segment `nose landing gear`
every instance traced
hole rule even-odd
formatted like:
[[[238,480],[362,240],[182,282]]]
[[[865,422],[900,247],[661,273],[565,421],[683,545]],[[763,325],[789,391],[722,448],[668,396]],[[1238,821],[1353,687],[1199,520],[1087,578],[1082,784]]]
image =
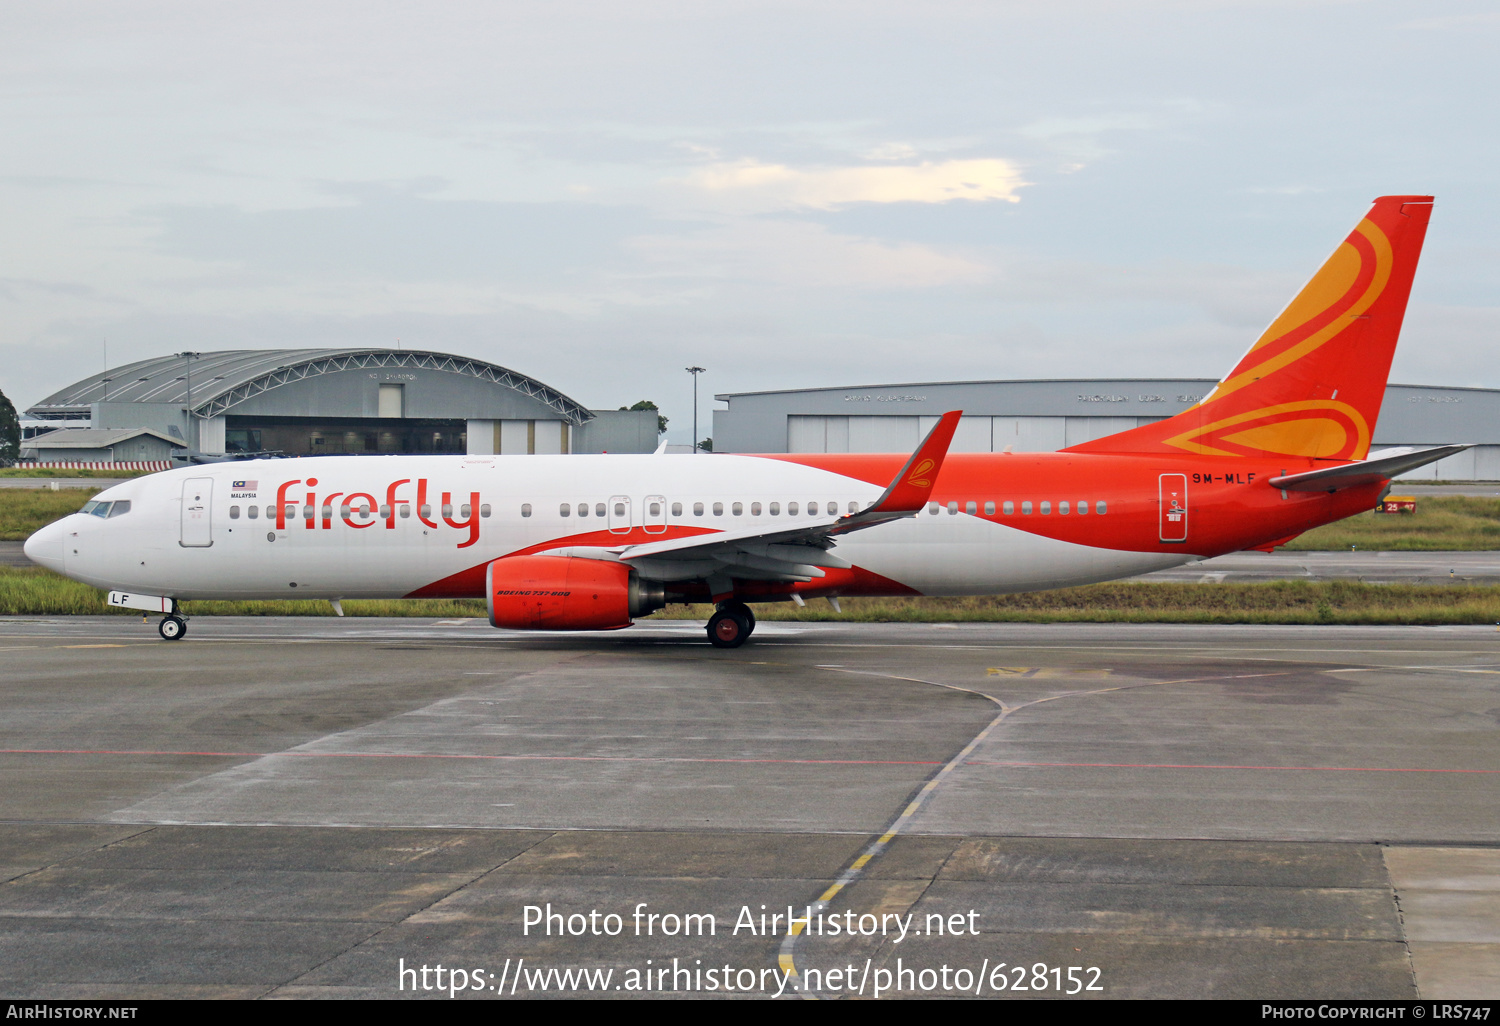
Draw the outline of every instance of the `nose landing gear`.
[[[706,626],[709,641],[714,647],[725,648],[737,648],[745,642],[753,632],[756,622],[753,612],[746,604],[738,602],[726,602],[721,604]]]
[[[179,640],[185,635],[187,628],[186,620],[175,612],[164,617],[158,624],[158,632],[163,639],[169,641]]]

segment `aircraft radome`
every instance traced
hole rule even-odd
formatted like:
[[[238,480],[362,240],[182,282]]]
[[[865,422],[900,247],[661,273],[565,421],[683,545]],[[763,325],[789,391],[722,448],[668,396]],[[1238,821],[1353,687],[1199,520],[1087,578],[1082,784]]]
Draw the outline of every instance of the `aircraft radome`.
[[[111,604],[161,612],[161,637],[178,640],[187,628],[177,604],[187,599],[351,598],[485,597],[494,627],[565,631],[621,628],[670,602],[714,602],[707,638],[718,647],[738,647],[755,629],[749,603],[868,596],[996,594],[1069,586],[1131,576],[1241,549],[1270,549],[1306,530],[1371,508],[1394,476],[1467,447],[1460,445],[1368,452],[1431,208],[1431,196],[1383,196],[1227,376],[1198,403],[1174,417],[1055,452],[948,454],[960,411],[946,413],[912,454],[468,456],[369,456],[278,459],[191,466],[109,487],[76,513],[38,531],[24,545],[29,558],[71,578],[110,590]]]

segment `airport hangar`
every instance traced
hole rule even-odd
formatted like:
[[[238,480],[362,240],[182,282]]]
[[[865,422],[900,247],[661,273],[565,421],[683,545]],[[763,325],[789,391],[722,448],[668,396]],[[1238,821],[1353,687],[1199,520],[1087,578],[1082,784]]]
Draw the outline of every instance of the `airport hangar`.
[[[910,452],[943,412],[959,408],[965,412],[951,448],[956,452],[1033,452],[1054,451],[1174,415],[1195,403],[1217,383],[1209,379],[1060,379],[920,383],[721,394],[714,396],[729,408],[714,411],[713,443],[715,452]],[[1404,475],[1403,480],[1500,481],[1500,389],[1389,384],[1371,448],[1473,442],[1474,448]]]
[[[656,411],[589,410],[566,395],[524,374],[479,360],[439,352],[377,349],[226,350],[148,359],[89,376],[31,406],[22,459],[55,460],[104,459],[118,436],[142,429],[156,441],[177,439],[176,448],[211,456],[258,453],[294,456],[349,453],[504,454],[652,452],[658,443]]]

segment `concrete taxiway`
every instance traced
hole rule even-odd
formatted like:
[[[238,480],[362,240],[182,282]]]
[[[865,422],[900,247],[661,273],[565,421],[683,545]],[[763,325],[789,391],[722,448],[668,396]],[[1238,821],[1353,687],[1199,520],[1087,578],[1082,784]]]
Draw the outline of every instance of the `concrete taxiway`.
[[[653,622],[620,633],[541,636],[492,631],[480,621],[197,618],[182,643],[162,643],[140,620],[107,617],[0,620],[0,993],[14,997],[436,995],[400,968],[462,965],[473,998],[557,988],[520,968],[611,970],[607,993],[629,997],[628,973],[729,967],[757,994],[788,964],[825,997],[894,980],[901,996],[955,993],[959,969],[979,996],[1055,996],[1075,965],[1091,996],[1496,997],[1500,986],[1500,635],[1492,628],[1298,628],[1047,625],[762,624],[746,647],[711,650],[697,624]],[[743,929],[742,916],[802,911],[842,879],[824,914],[871,925],[868,935]],[[619,935],[525,932],[527,905],[564,915],[620,915]],[[631,915],[714,916],[713,936],[635,935]],[[684,995],[692,978],[661,979]]]
[[[1344,580],[1380,583],[1431,584],[1500,584],[1500,551],[1433,552],[1370,552],[1242,552],[1193,562],[1180,567],[1155,572],[1133,579],[1148,582],[1219,583],[1259,583],[1278,580],[1332,581]],[[36,565],[24,555],[22,541],[0,541],[0,566],[32,567]]]

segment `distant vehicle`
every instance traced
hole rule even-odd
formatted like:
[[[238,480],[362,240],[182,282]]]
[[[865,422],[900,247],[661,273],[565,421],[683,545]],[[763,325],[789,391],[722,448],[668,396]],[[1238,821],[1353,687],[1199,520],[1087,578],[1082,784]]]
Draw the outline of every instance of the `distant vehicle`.
[[[1431,208],[1431,196],[1383,196],[1223,381],[1194,406],[1176,416],[1052,453],[948,454],[960,412],[947,412],[912,454],[327,457],[254,461],[177,469],[108,488],[77,513],[35,533],[24,546],[31,559],[75,579],[110,589],[112,604],[161,612],[161,637],[184,636],[183,599],[349,598],[485,597],[495,627],[561,631],[616,629],[669,603],[714,602],[707,639],[719,648],[740,646],[755,629],[750,603],[855,596],[968,595],[1040,590],[1127,577],[1239,549],[1270,549],[1311,528],[1372,508],[1396,475],[1466,448],[1462,445],[1368,453]]]

